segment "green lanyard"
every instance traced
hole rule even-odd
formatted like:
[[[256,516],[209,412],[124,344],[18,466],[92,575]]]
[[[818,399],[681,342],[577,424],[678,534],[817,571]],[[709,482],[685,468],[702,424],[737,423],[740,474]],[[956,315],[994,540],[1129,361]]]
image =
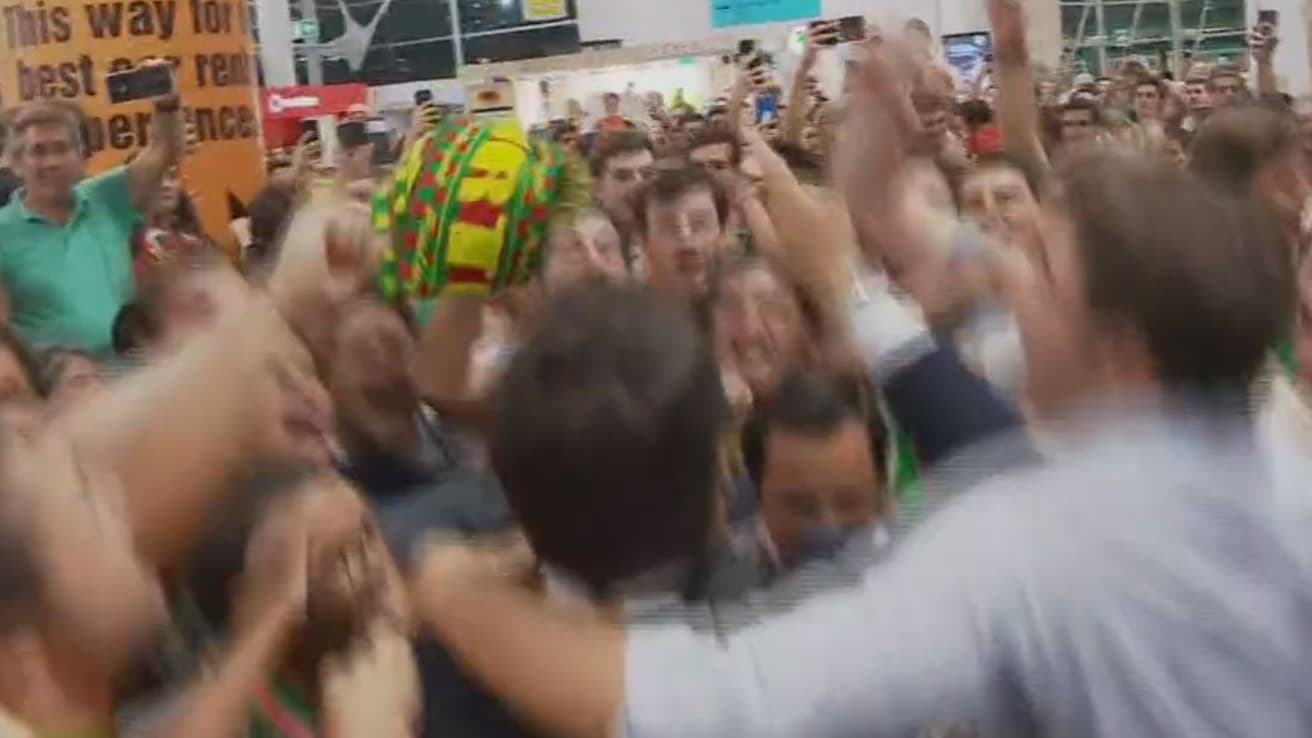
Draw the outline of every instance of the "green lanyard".
[[[301,693],[280,677],[276,677],[256,695],[250,730],[251,738],[314,738],[317,732],[313,706]]]

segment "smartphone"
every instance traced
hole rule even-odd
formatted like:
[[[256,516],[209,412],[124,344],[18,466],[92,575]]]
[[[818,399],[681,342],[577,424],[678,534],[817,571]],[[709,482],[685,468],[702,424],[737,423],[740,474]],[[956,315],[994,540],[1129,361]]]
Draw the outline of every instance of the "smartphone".
[[[839,42],[839,35],[833,21],[817,20],[809,23],[809,32],[813,37],[822,34],[827,34],[817,39],[815,43],[820,46],[836,46]]]
[[[433,99],[433,92],[429,89],[420,89],[414,93],[413,100],[416,107],[422,106],[431,103]]]
[[[755,101],[755,118],[758,125],[768,124],[777,120],[779,104],[776,95],[769,93],[757,94]]]
[[[866,19],[862,16],[845,16],[837,20],[839,42],[844,43],[858,42],[866,40]]]
[[[747,69],[754,72],[763,68],[773,66],[773,58],[770,54],[763,52],[759,52],[748,61],[746,65]]]
[[[1279,11],[1274,9],[1263,9],[1258,11],[1257,18],[1257,25],[1260,27],[1264,26],[1274,29],[1278,27],[1279,21]]]
[[[751,56],[756,53],[757,47],[757,41],[754,39],[743,39],[738,42],[737,49],[737,56],[740,58]]]
[[[109,74],[106,78],[106,85],[111,103],[120,103],[166,96],[175,93],[175,82],[172,68],[167,65],[152,65]]]

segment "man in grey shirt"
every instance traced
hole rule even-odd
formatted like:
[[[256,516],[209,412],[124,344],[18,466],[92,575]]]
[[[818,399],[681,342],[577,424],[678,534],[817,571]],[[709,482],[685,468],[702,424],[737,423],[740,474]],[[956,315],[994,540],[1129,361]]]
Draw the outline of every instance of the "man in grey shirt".
[[[1219,196],[1170,166],[1104,155],[1073,159],[1059,175],[1061,193],[1046,201],[1042,267],[1027,275],[1016,309],[1025,341],[1031,407],[1057,441],[1043,466],[992,478],[946,507],[852,590],[820,597],[720,639],[679,627],[618,626],[557,611],[529,593],[495,581],[467,550],[435,549],[423,564],[415,589],[422,614],[465,663],[522,715],[558,735],[652,738],[668,736],[902,736],[934,720],[968,721],[990,736],[1211,738],[1223,736],[1302,737],[1312,735],[1312,699],[1305,688],[1312,671],[1312,467],[1306,459],[1271,470],[1257,448],[1246,404],[1253,380],[1292,309],[1293,278],[1279,233],[1252,210]]]

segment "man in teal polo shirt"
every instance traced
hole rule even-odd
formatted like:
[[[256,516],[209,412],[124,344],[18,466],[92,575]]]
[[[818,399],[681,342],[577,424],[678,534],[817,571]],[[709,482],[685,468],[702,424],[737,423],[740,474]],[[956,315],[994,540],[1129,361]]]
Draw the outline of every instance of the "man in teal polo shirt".
[[[177,95],[156,99],[150,141],[130,163],[89,179],[82,179],[85,156],[77,118],[68,107],[44,101],[33,102],[19,112],[11,125],[7,152],[24,185],[0,212],[0,278],[12,304],[12,324],[31,345],[69,344],[102,354],[111,350],[111,328],[118,310],[133,292],[129,235],[160,186],[163,175],[179,156],[182,121]]]

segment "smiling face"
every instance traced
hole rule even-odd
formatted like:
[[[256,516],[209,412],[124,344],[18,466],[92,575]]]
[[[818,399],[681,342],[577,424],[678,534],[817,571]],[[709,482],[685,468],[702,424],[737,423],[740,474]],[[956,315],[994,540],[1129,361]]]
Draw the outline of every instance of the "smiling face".
[[[1022,172],[1014,167],[999,163],[978,167],[965,176],[960,185],[962,214],[975,220],[985,232],[1009,244],[1021,245],[1036,228],[1038,217],[1038,204]]]
[[[36,203],[59,203],[71,198],[73,187],[82,177],[84,163],[76,130],[71,124],[56,119],[51,122],[42,122],[29,126],[19,133],[21,146],[14,161],[15,168],[22,179],[28,196]]]
[[[783,377],[806,363],[812,352],[813,344],[808,334],[807,323],[797,295],[764,264],[751,264],[725,277],[715,312],[716,335],[721,359],[731,365],[748,385],[755,396],[763,398],[772,394]]]

